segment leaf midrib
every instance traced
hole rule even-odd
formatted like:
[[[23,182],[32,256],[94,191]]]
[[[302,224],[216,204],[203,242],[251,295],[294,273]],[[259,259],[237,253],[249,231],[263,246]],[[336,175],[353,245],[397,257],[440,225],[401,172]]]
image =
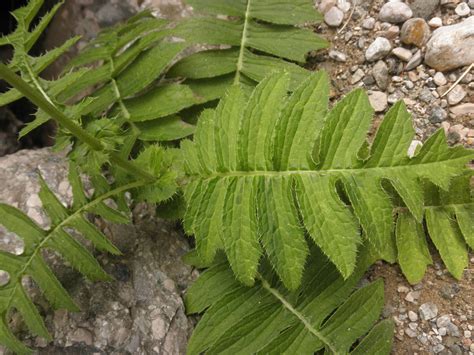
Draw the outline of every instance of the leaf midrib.
[[[393,166],[371,167],[367,167],[363,166],[356,168],[324,169],[326,170],[293,170],[281,171],[269,170],[265,171],[261,170],[245,171],[215,172],[207,175],[197,174],[193,175],[206,179],[233,177],[250,177],[254,176],[275,177],[298,175],[322,176],[330,174],[361,173],[372,171],[382,171],[381,177],[386,170],[404,170],[408,168],[415,168],[420,166],[427,167],[440,164],[446,162],[453,163],[459,160],[465,161],[469,156],[465,155],[454,159],[443,160],[432,162],[423,162],[411,165],[410,164]]]
[[[234,84],[238,84],[240,80],[240,77],[243,66],[244,53],[246,45],[247,39],[247,30],[250,17],[250,5],[252,0],[248,0],[247,3],[245,12],[243,29],[242,34],[240,45],[239,54],[237,64],[236,73],[234,79]]]
[[[261,276],[259,275],[257,276],[260,280],[262,287],[279,301],[285,309],[286,309],[296,317],[304,326],[307,330],[324,344],[332,353],[336,355],[339,353],[336,348],[322,333],[317,330],[305,316],[294,307],[292,306],[290,302],[286,300],[284,296],[277,290],[271,287],[271,285]]]

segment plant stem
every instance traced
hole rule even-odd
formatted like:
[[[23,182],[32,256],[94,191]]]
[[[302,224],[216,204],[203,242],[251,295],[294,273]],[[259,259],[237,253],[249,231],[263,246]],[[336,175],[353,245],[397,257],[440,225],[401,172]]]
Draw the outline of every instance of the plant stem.
[[[34,89],[19,76],[4,64],[0,62],[0,78],[2,78],[19,91],[33,103],[45,112],[78,139],[87,144],[94,150],[99,151],[104,150],[104,146],[101,141],[90,134],[81,127],[71,120]],[[143,170],[130,161],[111,151],[110,156],[110,161],[116,164],[128,172],[144,179],[152,181],[156,179],[154,176]]]

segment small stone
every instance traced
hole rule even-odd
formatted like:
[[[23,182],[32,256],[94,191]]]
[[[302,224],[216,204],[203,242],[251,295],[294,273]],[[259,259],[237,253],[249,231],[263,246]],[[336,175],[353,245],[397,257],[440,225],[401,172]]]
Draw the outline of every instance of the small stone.
[[[372,69],[372,74],[378,87],[382,90],[386,90],[389,84],[389,74],[388,67],[385,63],[385,62],[380,60],[376,63]]]
[[[420,18],[414,18],[409,20],[404,23],[401,29],[400,38],[403,43],[409,45],[414,45],[420,48],[427,42],[430,36],[430,29],[428,25],[424,19]]]
[[[397,26],[392,26],[388,28],[383,35],[385,38],[392,39],[392,40],[397,38],[398,37],[400,32],[400,28]]]
[[[446,327],[442,327],[438,328],[438,334],[441,336],[445,336],[447,334],[447,330]]]
[[[371,17],[367,17],[369,18],[364,19],[362,23],[362,27],[365,29],[371,30],[374,29],[376,21],[375,18]]]
[[[433,78],[434,82],[437,86],[443,86],[447,84],[447,80],[443,73],[439,72],[437,72],[434,76]]]
[[[415,322],[418,320],[418,316],[417,313],[414,312],[410,310],[408,313],[408,318],[409,316],[410,321]]]
[[[463,89],[461,85],[456,85],[458,86],[454,87],[452,91],[447,95],[448,103],[451,105],[455,105],[462,101],[466,95],[466,93],[464,89]]]
[[[359,68],[352,76],[350,82],[352,83],[350,84],[355,84],[361,80],[365,75],[364,71],[363,70]]]
[[[332,27],[336,27],[340,26],[344,18],[344,13],[338,8],[334,6],[324,15],[324,20],[326,24]]]
[[[335,50],[330,50],[329,53],[329,57],[334,60],[340,62],[346,62],[347,58],[347,56],[343,53],[339,51]]]
[[[456,337],[460,337],[461,334],[460,333],[459,329],[455,324],[451,323],[450,323],[446,326],[448,335]]]
[[[429,320],[437,317],[438,312],[438,308],[435,303],[428,302],[430,303],[425,303],[420,306],[419,310],[420,316],[422,320]]]
[[[420,334],[417,338],[418,341],[424,345],[428,345],[429,341],[429,340],[426,334],[424,333],[422,334]]]
[[[435,98],[434,97],[432,93],[429,89],[425,87],[425,88],[422,89],[419,95],[419,99],[423,102],[429,104],[434,101]]]
[[[409,288],[405,286],[401,285],[402,286],[398,286],[397,291],[399,293],[407,293],[409,292]]]
[[[470,116],[474,117],[474,103],[466,103],[453,107],[451,107],[450,110],[455,116]]]
[[[457,15],[462,17],[470,15],[471,10],[469,6],[465,2],[461,2],[455,9],[455,11]]]
[[[445,349],[445,346],[441,344],[436,344],[432,349],[435,354],[439,353]]]
[[[324,14],[329,11],[332,7],[336,6],[336,0],[322,0],[319,6],[319,10]]]
[[[469,330],[464,330],[464,333],[463,334],[465,338],[470,338],[472,336],[472,332]]]
[[[405,298],[406,301],[412,303],[416,303],[420,296],[420,292],[418,291],[410,291]]]
[[[444,121],[448,116],[447,112],[442,108],[438,106],[433,106],[431,110],[431,115],[430,113],[429,121],[432,123],[440,123]]]
[[[403,98],[403,93],[399,92],[401,91],[397,91],[392,94],[389,95],[388,100],[389,104],[395,104],[395,103]]]
[[[387,94],[383,92],[379,91],[371,91],[373,92],[369,92],[369,100],[375,112],[384,112],[388,105],[387,97]]]
[[[428,23],[429,26],[433,28],[437,28],[442,27],[443,23],[442,24],[442,19],[438,17],[433,17]]]
[[[418,336],[417,332],[409,328],[406,328],[405,330],[405,334],[411,338],[414,338]]]
[[[412,90],[414,87],[415,86],[413,82],[408,80],[404,81],[404,83],[405,87],[409,90]]]
[[[423,59],[422,53],[421,50],[418,50],[413,56],[406,66],[405,70],[409,71],[415,68],[420,65]]]
[[[403,61],[407,62],[411,59],[413,55],[410,50],[406,49],[402,47],[397,47],[392,50],[392,54],[393,54],[397,57]]]
[[[449,315],[441,315],[436,321],[436,325],[439,327],[446,327],[450,322],[451,324],[451,319]]]
[[[370,62],[375,61],[381,59],[390,53],[390,52],[392,48],[391,44],[389,40],[383,37],[377,37],[373,43],[369,46],[365,54],[366,59]]]
[[[337,0],[337,7],[343,11],[345,13],[349,11],[351,7],[351,3],[346,0]]]
[[[399,23],[403,22],[407,20],[413,16],[413,12],[410,7],[406,4],[402,2],[389,2],[384,4],[381,9],[379,15],[379,20],[386,22],[395,23]]]
[[[430,39],[426,45],[426,49],[425,60],[426,64],[435,69],[443,72],[467,65],[469,65],[474,62],[474,16],[471,16],[462,22],[454,25],[441,27],[434,31]]]
[[[370,86],[375,84],[375,80],[373,76],[374,75],[369,74],[367,75],[363,78],[363,82],[365,86]]]
[[[472,9],[474,9],[474,0],[469,0],[468,2],[468,6]]]

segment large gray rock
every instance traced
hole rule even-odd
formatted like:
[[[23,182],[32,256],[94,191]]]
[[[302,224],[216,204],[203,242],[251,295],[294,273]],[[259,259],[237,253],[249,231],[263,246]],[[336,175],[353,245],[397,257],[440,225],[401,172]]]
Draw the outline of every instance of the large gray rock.
[[[472,16],[462,22],[454,25],[442,27],[434,31],[426,46],[425,63],[439,71],[446,71],[474,63],[474,16]]]
[[[413,12],[413,16],[416,17],[421,17],[427,19],[435,12],[441,2],[438,0],[413,0],[410,2],[409,0],[409,5]]]
[[[81,313],[70,313],[61,310],[54,311],[43,301],[35,285],[29,281],[27,285],[28,292],[43,308],[46,323],[54,339],[50,345],[40,338],[26,337],[25,343],[37,349],[40,354],[64,354],[68,353],[83,354],[184,354],[193,323],[185,316],[182,295],[187,286],[196,276],[192,269],[182,262],[181,257],[190,249],[187,240],[175,230],[174,225],[153,217],[153,209],[145,205],[138,205],[134,211],[134,225],[124,226],[101,222],[101,228],[123,252],[124,256],[116,257],[100,254],[96,256],[107,272],[115,278],[114,282],[91,283],[65,265],[55,254],[46,253],[46,260],[81,309]],[[8,203],[21,209],[45,228],[49,222],[41,208],[37,171],[41,172],[48,184],[64,203],[71,203],[71,190],[67,180],[67,163],[62,155],[54,154],[48,149],[33,151],[23,151],[0,158],[0,202]],[[0,230],[0,249],[17,254],[22,252],[22,243],[16,236]]]

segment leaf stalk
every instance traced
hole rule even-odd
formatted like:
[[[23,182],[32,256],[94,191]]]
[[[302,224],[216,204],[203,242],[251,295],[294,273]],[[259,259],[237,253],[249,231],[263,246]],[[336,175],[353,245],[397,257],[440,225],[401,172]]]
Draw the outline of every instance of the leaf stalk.
[[[101,141],[90,134],[81,127],[71,120],[63,113],[34,89],[18,75],[4,64],[0,62],[0,78],[2,78],[19,91],[32,102],[41,109],[78,139],[89,145],[93,149],[97,151],[103,151],[105,148]],[[152,175],[138,167],[130,161],[111,151],[110,156],[110,161],[132,174],[143,179],[151,181],[157,179]]]

